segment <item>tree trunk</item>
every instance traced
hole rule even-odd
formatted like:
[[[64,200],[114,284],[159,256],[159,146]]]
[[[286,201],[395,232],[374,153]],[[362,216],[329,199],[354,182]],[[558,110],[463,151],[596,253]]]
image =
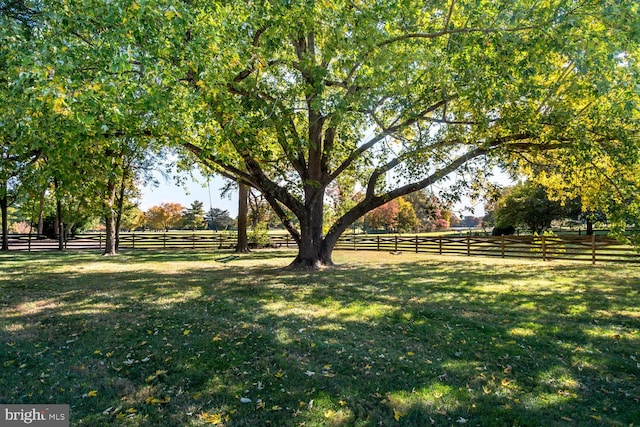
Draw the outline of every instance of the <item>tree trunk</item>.
[[[295,259],[289,266],[290,269],[313,269],[315,270],[334,265],[331,257],[335,241],[325,239],[322,232],[324,215],[322,197],[315,197],[317,199],[307,204],[307,211],[303,218],[300,219],[300,239],[298,243],[298,253]]]
[[[586,231],[586,235],[589,236],[593,235],[594,231],[593,230],[593,223],[591,219],[589,218],[587,218],[586,223],[586,227],[587,227]]]
[[[106,228],[105,249],[102,255],[108,256],[112,256],[116,255],[116,240],[115,217],[114,207],[116,192],[116,184],[115,179],[110,178],[107,187],[107,198],[105,201],[105,224]]]
[[[64,249],[64,224],[62,214],[62,203],[58,195],[57,197],[56,206],[56,223],[58,243],[58,250],[63,251]]]
[[[238,238],[236,252],[249,252],[247,233],[248,200],[248,192],[249,190],[247,185],[239,181],[239,194],[238,217]]]
[[[0,249],[2,251],[9,251],[8,240],[8,196],[6,190],[6,183],[3,183],[5,187],[5,192],[4,190],[0,199],[0,205],[2,228],[2,241]]]
[[[45,198],[46,190],[43,190],[40,194],[39,206],[38,211],[38,218],[37,235],[38,240],[42,237],[44,228],[44,212]]]
[[[119,197],[117,200],[117,210],[115,224],[115,249],[116,253],[119,249],[120,239],[120,230],[122,221],[124,206],[126,187],[127,174],[126,169],[123,175],[119,192]]]
[[[115,222],[114,213],[112,208],[106,210],[105,217],[106,234],[105,241],[105,247],[103,255],[108,256],[112,256],[116,255],[116,243]]]
[[[58,242],[58,250],[63,251],[64,249],[64,224],[62,214],[62,203],[60,193],[60,186],[57,177],[54,181],[54,189],[56,201],[56,215],[54,223],[54,234],[56,235]]]

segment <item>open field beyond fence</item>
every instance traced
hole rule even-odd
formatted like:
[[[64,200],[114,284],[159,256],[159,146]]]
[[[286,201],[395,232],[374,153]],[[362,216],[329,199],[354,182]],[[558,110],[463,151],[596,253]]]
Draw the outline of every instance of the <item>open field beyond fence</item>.
[[[580,236],[576,235],[530,236],[492,236],[412,235],[344,234],[337,244],[336,249],[353,250],[393,251],[474,256],[489,256],[505,258],[533,258],[546,260],[559,259],[567,259],[594,263],[610,261],[640,263],[640,253],[634,248],[605,235]],[[120,233],[120,249],[229,249],[235,247],[237,238],[234,233],[193,232],[171,232],[163,233],[139,232],[139,233]],[[10,249],[15,250],[30,251],[51,250],[57,248],[57,242],[49,239],[38,239],[28,235],[10,235]],[[101,250],[104,246],[105,235],[101,233],[78,234],[65,242],[65,249]],[[287,234],[280,233],[269,235],[269,246],[279,248],[296,248],[295,241]]]

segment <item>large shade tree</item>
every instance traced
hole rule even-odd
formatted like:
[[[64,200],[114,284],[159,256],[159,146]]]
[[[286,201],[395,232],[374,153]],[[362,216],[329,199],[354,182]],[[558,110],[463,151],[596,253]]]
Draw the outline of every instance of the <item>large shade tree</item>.
[[[202,129],[201,137],[183,143],[203,162],[262,191],[300,247],[294,266],[313,267],[332,264],[331,254],[338,237],[359,217],[392,199],[438,183],[458,171],[459,183],[476,182],[495,160],[516,167],[526,163],[530,154],[560,163],[577,165],[567,176],[587,167],[601,180],[600,164],[582,162],[595,150],[615,163],[627,152],[637,153],[624,161],[637,169],[638,92],[637,63],[639,33],[637,6],[634,2],[485,2],[452,0],[448,2],[322,1],[297,2],[210,2],[199,7],[185,7],[172,19],[182,36],[171,41],[183,53],[165,63],[181,86],[176,92],[194,109],[194,127]],[[322,234],[324,191],[343,173],[358,175],[365,196]],[[297,216],[299,227],[290,219]]]

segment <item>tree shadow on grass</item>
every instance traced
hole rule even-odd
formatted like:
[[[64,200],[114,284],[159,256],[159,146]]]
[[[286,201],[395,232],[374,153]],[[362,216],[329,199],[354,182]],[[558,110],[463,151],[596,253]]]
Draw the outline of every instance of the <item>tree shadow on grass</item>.
[[[54,271],[68,265],[54,257],[50,265],[27,272],[17,287],[1,278],[3,323],[0,361],[5,369],[0,381],[0,400],[7,403],[71,403],[73,425],[196,425],[206,423],[232,425],[456,425],[565,425],[571,422],[582,425],[626,425],[640,418],[637,370],[639,284],[596,269],[556,266],[540,268],[506,267],[500,272],[485,263],[415,262],[344,267],[325,272],[288,273],[263,267],[231,266],[213,267],[199,260],[189,270],[173,271],[172,264],[188,260],[177,254],[151,254],[133,271],[92,272],[78,268]],[[144,267],[156,261],[167,267]]]

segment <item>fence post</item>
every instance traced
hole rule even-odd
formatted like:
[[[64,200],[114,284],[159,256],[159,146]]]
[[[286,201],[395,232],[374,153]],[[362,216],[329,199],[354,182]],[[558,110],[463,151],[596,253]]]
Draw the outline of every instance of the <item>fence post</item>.
[[[380,235],[376,236],[377,244],[377,251],[380,251],[380,236],[378,236]]]
[[[419,248],[418,235],[416,235],[415,238],[415,252],[417,253],[419,252]]]
[[[102,234],[103,233],[99,232],[99,249],[101,252],[102,248]]]
[[[471,252],[470,248],[471,248],[470,238],[470,234],[467,234],[467,256],[470,256]]]
[[[541,237],[542,250],[543,260],[545,261],[547,260],[546,251],[546,242],[545,237],[543,234]]]
[[[135,231],[133,231],[132,236],[132,249],[135,249]]]
[[[356,251],[357,249],[356,237],[355,232],[352,236],[353,242],[353,250]]]
[[[163,249],[166,249],[166,232],[164,232],[163,235]]]
[[[398,250],[398,236],[396,233],[395,238],[395,244],[394,248],[395,247],[394,251],[397,252]]]
[[[596,238],[595,233],[591,235],[591,240],[592,258],[592,265],[595,265],[596,263]]]
[[[192,249],[196,250],[195,249],[195,230],[192,234]]]
[[[28,252],[31,252],[31,236],[32,238],[31,232],[28,237]]]
[[[501,257],[504,258],[505,258],[505,238],[503,233],[501,236]]]
[[[442,255],[443,251],[442,250],[442,236],[440,236],[438,237],[439,247],[439,255]]]

